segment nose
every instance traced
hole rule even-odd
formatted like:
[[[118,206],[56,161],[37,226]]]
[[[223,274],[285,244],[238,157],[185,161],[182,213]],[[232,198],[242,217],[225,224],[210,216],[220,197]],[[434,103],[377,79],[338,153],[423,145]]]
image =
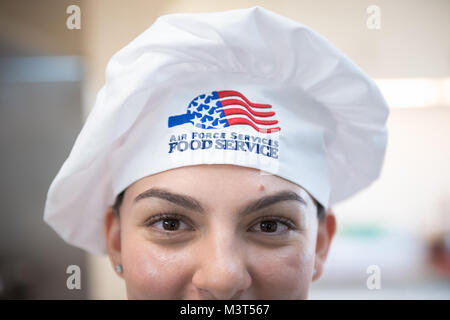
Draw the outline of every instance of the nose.
[[[195,256],[198,262],[198,266],[193,276],[192,283],[197,289],[202,298],[209,299],[218,299],[222,300],[237,299],[241,296],[244,291],[250,287],[251,283],[251,277],[247,269],[245,258],[245,252],[233,241],[231,236],[221,236],[217,235],[203,239],[204,245],[198,251],[198,255]]]

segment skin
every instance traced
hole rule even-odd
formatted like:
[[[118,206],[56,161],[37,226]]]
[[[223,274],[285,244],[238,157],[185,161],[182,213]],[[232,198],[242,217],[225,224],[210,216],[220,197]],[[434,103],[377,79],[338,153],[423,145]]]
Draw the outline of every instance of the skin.
[[[124,272],[117,274],[125,280],[128,299],[307,299],[310,283],[321,276],[330,245],[336,229],[335,215],[329,209],[324,219],[318,220],[316,202],[301,186],[274,175],[262,175],[259,170],[231,165],[197,165],[173,169],[140,179],[127,188],[120,209],[120,219],[110,206],[105,214],[104,227],[108,254],[113,266],[122,264]],[[282,191],[294,192],[304,199],[305,203],[298,200],[285,200],[276,202],[257,210],[250,210],[244,217],[238,213],[249,203],[262,197],[275,194]],[[143,198],[135,202],[135,198],[149,189],[166,191],[191,197],[205,210],[188,208],[156,196]],[[181,218],[169,217],[159,221],[150,220],[160,213],[177,213]],[[277,217],[285,217],[294,224],[290,227],[283,221],[278,221]]]

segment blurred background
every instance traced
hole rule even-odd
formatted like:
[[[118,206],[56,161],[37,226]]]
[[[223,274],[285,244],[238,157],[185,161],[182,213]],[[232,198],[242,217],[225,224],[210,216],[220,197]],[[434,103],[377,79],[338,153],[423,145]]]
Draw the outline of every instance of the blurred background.
[[[78,134],[94,103],[96,94],[104,83],[104,71],[110,57],[152,24],[159,15],[177,12],[207,12],[249,7],[259,5],[307,25],[326,37],[376,81],[391,107],[388,123],[389,139],[385,163],[380,179],[367,189],[335,207],[338,228],[323,275],[311,288],[310,299],[450,299],[450,0],[370,0],[294,0],[260,1],[229,0],[220,2],[176,0],[92,0],[88,1],[64,0],[1,0],[0,6],[0,198],[2,206],[0,228],[0,299],[126,299],[124,283],[116,275],[107,257],[92,256],[65,243],[42,219],[46,194],[51,182],[69,153]],[[68,289],[66,282],[70,274],[66,272],[69,265],[78,265],[81,271],[80,289]],[[74,4],[80,9],[80,28],[70,29],[72,11],[67,9]]]

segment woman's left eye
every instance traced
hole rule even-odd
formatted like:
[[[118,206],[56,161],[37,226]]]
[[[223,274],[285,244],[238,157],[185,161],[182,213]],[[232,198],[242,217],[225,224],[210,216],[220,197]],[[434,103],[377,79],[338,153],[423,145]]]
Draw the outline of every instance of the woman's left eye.
[[[260,220],[256,225],[249,229],[252,231],[255,231],[264,233],[273,234],[278,234],[286,232],[292,228],[289,224],[289,223],[276,219],[267,219],[263,220]]]

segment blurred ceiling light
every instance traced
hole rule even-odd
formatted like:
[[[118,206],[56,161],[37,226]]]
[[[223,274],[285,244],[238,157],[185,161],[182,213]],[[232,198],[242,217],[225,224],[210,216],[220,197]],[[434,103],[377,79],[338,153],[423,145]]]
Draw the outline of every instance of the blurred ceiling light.
[[[450,106],[450,78],[406,78],[404,79],[379,79],[375,80],[390,107],[397,108],[430,107],[436,107]]]

